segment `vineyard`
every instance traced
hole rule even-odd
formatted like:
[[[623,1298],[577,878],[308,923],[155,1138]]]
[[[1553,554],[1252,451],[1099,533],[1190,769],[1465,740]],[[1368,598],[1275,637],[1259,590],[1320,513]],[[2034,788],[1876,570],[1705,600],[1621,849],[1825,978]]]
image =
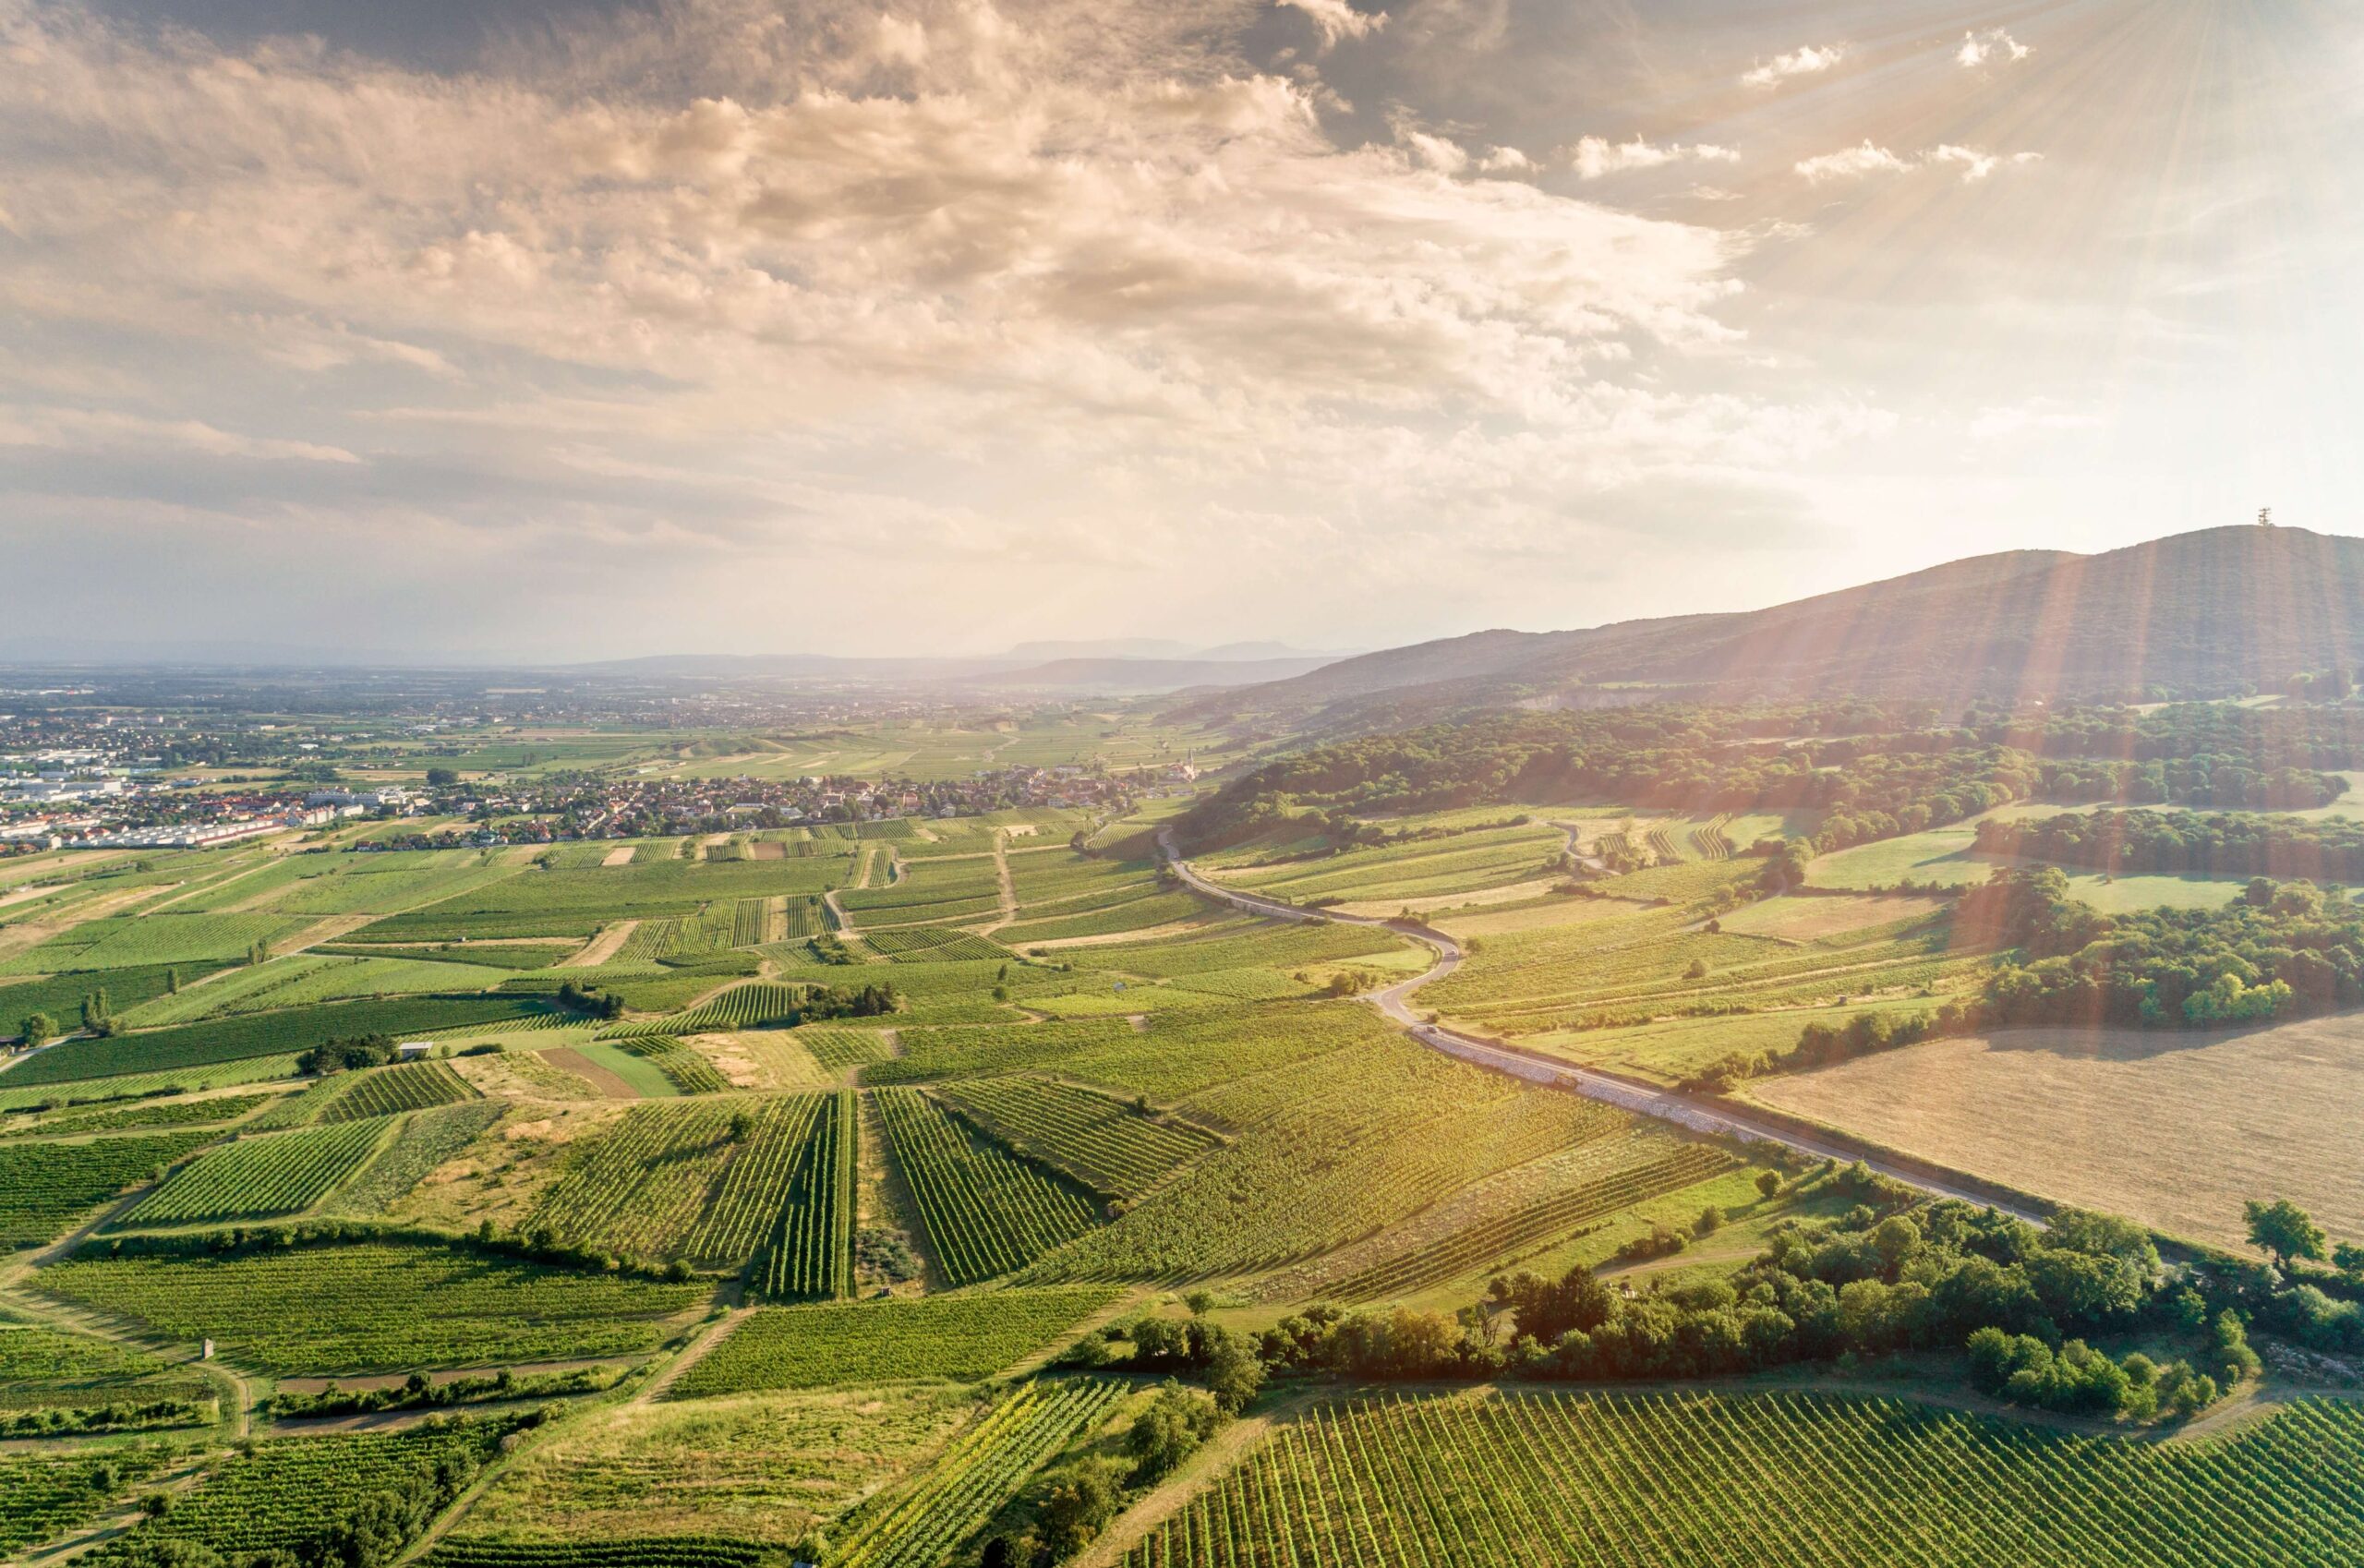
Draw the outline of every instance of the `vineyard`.
[[[23,1248],[49,1242],[94,1208],[151,1176],[153,1173],[212,1140],[214,1133],[186,1132],[103,1138],[79,1143],[45,1143],[0,1146],[0,1248]]]
[[[876,1091],[876,1102],[900,1169],[917,1202],[932,1250],[947,1279],[959,1285],[1014,1272],[1096,1224],[1098,1217],[1085,1197],[997,1145],[971,1134],[917,1090],[888,1088]]]
[[[234,1122],[276,1097],[268,1093],[196,1098],[163,1098],[140,1101],[124,1108],[63,1111],[36,1118],[17,1117],[0,1122],[0,1138],[33,1134],[47,1137],[151,1128],[222,1125]]]
[[[890,1055],[882,1031],[808,1026],[797,1031],[795,1038],[805,1046],[814,1061],[825,1068],[838,1070],[886,1061]]]
[[[393,1140],[321,1206],[323,1213],[366,1217],[380,1216],[446,1162],[458,1156],[507,1113],[505,1101],[473,1099],[412,1115],[400,1125]]]
[[[41,1271],[34,1283],[41,1291],[128,1319],[170,1340],[216,1339],[224,1356],[243,1366],[283,1376],[361,1373],[647,1353],[672,1334],[669,1320],[708,1297],[710,1285],[679,1285],[574,1272],[439,1247],[371,1244],[308,1247],[238,1256],[78,1258]]]
[[[202,1155],[175,1173],[115,1224],[119,1227],[167,1225],[273,1217],[302,1212],[315,1205],[373,1154],[388,1133],[388,1122],[379,1119],[244,1138]]]
[[[1732,1158],[1708,1144],[1667,1144],[1657,1156],[1581,1184],[1561,1188],[1518,1208],[1461,1229],[1437,1244],[1411,1248],[1334,1282],[1324,1293],[1336,1300],[1352,1303],[1401,1297],[1485,1266],[1491,1260],[1514,1254],[1654,1197],[1715,1176],[1733,1165]]]
[[[1127,1392],[1127,1384],[1108,1380],[1079,1378],[1026,1383],[1007,1395],[951,1445],[902,1495],[855,1520],[835,1561],[844,1568],[930,1568],[987,1521],[1030,1476],[1081,1434],[1103,1422]]]
[[[694,1009],[664,1020],[666,1032],[681,1035],[768,1027],[794,1019],[810,988],[803,985],[757,982],[731,988]]]
[[[199,1545],[236,1562],[264,1552],[288,1551],[294,1561],[341,1561],[338,1546],[352,1532],[352,1516],[377,1501],[415,1500],[408,1533],[416,1533],[496,1454],[513,1422],[480,1419],[393,1432],[321,1435],[254,1443],[213,1464],[201,1485],[177,1499],[170,1511],[139,1526],[133,1543],[154,1539]],[[399,1504],[374,1515],[363,1528],[382,1531],[404,1512]]]
[[[18,1549],[53,1538],[97,1515],[113,1500],[157,1468],[161,1454],[118,1453],[55,1455],[25,1453],[0,1454],[0,1553],[13,1557]]]
[[[669,1035],[634,1035],[615,1036],[609,1043],[630,1055],[647,1061],[678,1092],[687,1095],[730,1092],[734,1086],[704,1055]]]
[[[35,1055],[0,1075],[0,1083],[15,1088],[130,1073],[156,1073],[247,1058],[298,1053],[331,1039],[381,1033],[399,1038],[433,1035],[441,1031],[521,1020],[549,1012],[545,1004],[532,998],[487,996],[461,998],[425,998],[336,1003],[57,1045]]]
[[[765,1546],[710,1538],[669,1538],[541,1543],[477,1538],[454,1538],[439,1543],[423,1560],[426,1568],[756,1568],[770,1553]]]
[[[833,1097],[807,1095],[768,1099],[718,1098],[634,1105],[613,1128],[572,1145],[558,1177],[544,1193],[534,1218],[561,1237],[644,1259],[682,1259],[699,1266],[736,1269],[787,1234],[800,1236],[842,1224],[837,1218],[802,1217],[802,1206],[835,1202],[836,1183],[814,1181],[798,1185],[810,1141],[837,1137]]]
[[[432,1060],[399,1064],[338,1075],[343,1080],[341,1091],[320,1109],[316,1119],[322,1125],[374,1117],[475,1099],[477,1092],[445,1063]]]
[[[874,951],[893,961],[1004,961],[1015,958],[1011,951],[985,938],[955,929],[933,926],[913,926],[865,932],[862,941]]]
[[[1187,1122],[1153,1116],[1125,1102],[1049,1079],[1017,1077],[962,1080],[939,1092],[940,1097],[982,1131],[1055,1168],[1092,1189],[1111,1198],[1133,1199],[1153,1188],[1172,1170],[1222,1141],[1215,1135]]]
[[[856,1103],[852,1091],[840,1091],[816,1116],[813,1131],[795,1155],[795,1167],[786,1186],[778,1218],[751,1265],[748,1285],[751,1297],[776,1302],[815,1299],[850,1295],[853,1284],[852,1241],[855,1214]]]
[[[1769,1568],[1905,1562],[1947,1568],[2010,1563],[2040,1568],[2349,1562],[2364,1532],[2364,1495],[2338,1480],[2364,1463],[2364,1411],[2346,1402],[2299,1401],[2218,1440],[2162,1445],[2078,1436],[1897,1401],[1783,1395],[1519,1393],[1382,1398],[1327,1408],[1284,1426],[1248,1459],[1160,1525],[1124,1558],[1126,1568],[1235,1568],[1280,1562],[1418,1568],[1480,1562],[1511,1565],[1715,1563]]]
[[[1626,1123],[1622,1114],[1588,1101],[1531,1089],[1404,1043],[1362,1014],[1349,1014],[1376,1035],[1325,1067],[1318,1058],[1283,1082],[1249,1077],[1189,1096],[1179,1107],[1193,1116],[1238,1130],[1235,1141],[1203,1155],[1108,1226],[1086,1235],[1043,1261],[1034,1273],[1041,1278],[1184,1280],[1280,1268],[1374,1235],[1476,1181],[1588,1140]]]
[[[828,1387],[936,1379],[969,1382],[992,1377],[1057,1338],[1116,1298],[1111,1287],[1088,1286],[1023,1289],[759,1310],[683,1374],[669,1392],[669,1398],[690,1399],[761,1390]]]

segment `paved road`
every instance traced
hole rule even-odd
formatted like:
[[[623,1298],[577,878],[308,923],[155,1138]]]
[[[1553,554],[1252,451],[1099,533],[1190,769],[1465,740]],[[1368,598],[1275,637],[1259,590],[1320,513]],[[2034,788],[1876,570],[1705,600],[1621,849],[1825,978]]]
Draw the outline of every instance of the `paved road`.
[[[1325,920],[1383,928],[1425,944],[1437,954],[1437,962],[1424,972],[1363,996],[1423,1044],[1469,1062],[1704,1132],[1783,1145],[1817,1158],[1861,1159],[1870,1169],[1937,1196],[1999,1209],[2042,1225],[2043,1215],[1909,1171],[1872,1155],[1719,1106],[1710,1106],[1676,1092],[1656,1090],[1428,1021],[1412,1008],[1411,998],[1423,986],[1455,971],[1465,955],[1458,943],[1445,933],[1417,923],[1309,911],[1213,883],[1196,872],[1179,853],[1168,829],[1160,831],[1158,842],[1168,862],[1186,884],[1200,893],[1248,911],[1302,923]]]

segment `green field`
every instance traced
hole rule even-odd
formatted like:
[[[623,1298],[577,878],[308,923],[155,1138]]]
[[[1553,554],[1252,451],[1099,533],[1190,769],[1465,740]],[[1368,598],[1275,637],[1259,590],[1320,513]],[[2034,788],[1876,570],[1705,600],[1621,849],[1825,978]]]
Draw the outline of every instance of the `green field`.
[[[711,1287],[589,1274],[431,1246],[367,1244],[302,1248],[237,1256],[79,1258],[42,1270],[34,1282],[42,1291],[122,1317],[172,1341],[214,1337],[224,1357],[255,1369],[286,1375],[345,1374],[646,1353],[676,1332],[670,1321],[707,1298]]]
[[[669,1397],[689,1399],[768,1389],[815,1388],[934,1379],[970,1382],[993,1376],[1055,1339],[1116,1298],[1113,1289],[1087,1286],[1000,1291],[921,1299],[771,1309],[754,1314],[674,1384]]]

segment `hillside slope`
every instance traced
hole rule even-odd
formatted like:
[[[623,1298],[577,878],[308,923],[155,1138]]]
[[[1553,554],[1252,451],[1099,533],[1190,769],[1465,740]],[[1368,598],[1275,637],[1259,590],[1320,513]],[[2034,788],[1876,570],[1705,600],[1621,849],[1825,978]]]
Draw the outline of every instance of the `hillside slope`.
[[[1200,715],[1308,713],[1336,708],[1341,718],[1401,718],[1510,702],[1579,704],[1631,700],[1630,685],[1686,687],[1713,695],[1924,695],[1948,701],[1978,696],[2221,696],[2247,687],[2276,689],[2296,672],[2353,667],[2364,652],[2364,539],[2250,526],[2193,532],[2093,556],[2047,551],[1999,552],[1756,611],[1666,618],[1547,634],[1493,631],[1345,659],[1307,676],[1218,694],[1195,705]]]

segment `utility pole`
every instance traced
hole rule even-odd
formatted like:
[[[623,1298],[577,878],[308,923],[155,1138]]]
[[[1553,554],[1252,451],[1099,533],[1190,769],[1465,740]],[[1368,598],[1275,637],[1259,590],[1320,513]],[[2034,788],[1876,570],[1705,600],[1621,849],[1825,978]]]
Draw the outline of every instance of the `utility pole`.
[[[2272,507],[2260,508],[2257,520],[2258,524],[2261,527],[2270,528],[2274,525],[2272,521]]]

